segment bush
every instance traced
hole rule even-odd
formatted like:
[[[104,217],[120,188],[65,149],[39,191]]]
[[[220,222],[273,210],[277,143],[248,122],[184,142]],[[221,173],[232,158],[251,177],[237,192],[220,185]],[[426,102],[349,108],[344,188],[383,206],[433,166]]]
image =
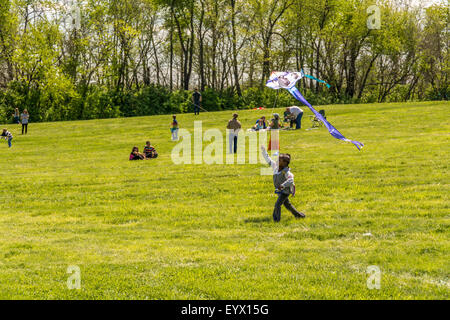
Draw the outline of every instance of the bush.
[[[106,90],[102,88],[94,87],[87,95],[84,101],[80,101],[82,111],[81,119],[111,118],[123,116],[118,105],[114,103],[114,95]]]
[[[69,80],[62,77],[55,79],[46,78],[45,85],[37,88],[22,82],[16,81],[10,82],[8,88],[0,92],[0,122],[11,122],[13,110],[17,106],[22,110],[28,108],[32,122],[106,118],[142,116],[161,114],[176,114],[194,111],[191,91],[177,90],[172,92],[166,87],[155,85],[151,85],[139,88],[124,89],[118,90],[96,85],[75,87]],[[207,87],[202,93],[203,99],[202,107],[209,111],[248,109],[262,107],[269,109],[275,107],[280,108],[300,104],[290,93],[283,89],[277,90],[266,88],[253,87],[244,89],[240,98],[231,87],[223,91],[218,91]],[[309,88],[300,88],[301,94],[314,106],[324,105],[336,103],[372,103],[377,101],[377,90],[367,90],[360,100],[343,96],[336,96],[325,88],[317,94]],[[407,92],[407,86],[398,85],[391,93],[387,101],[403,101]],[[432,100],[448,98],[448,87],[439,91],[429,88],[426,92],[426,98]]]
[[[448,100],[450,93],[450,87],[448,84],[447,86],[440,88],[434,88],[430,87],[426,90],[425,95],[425,100]]]

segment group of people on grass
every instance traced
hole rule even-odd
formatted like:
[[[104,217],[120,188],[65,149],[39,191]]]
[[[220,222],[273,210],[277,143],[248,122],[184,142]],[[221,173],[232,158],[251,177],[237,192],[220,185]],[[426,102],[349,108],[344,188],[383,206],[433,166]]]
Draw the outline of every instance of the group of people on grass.
[[[295,129],[301,129],[301,123],[303,115],[303,110],[297,106],[292,106],[287,108],[286,109],[284,113],[284,122],[288,122],[290,124],[290,128],[292,129],[295,123]]]
[[[28,109],[24,109],[22,113],[20,113],[19,108],[15,108],[15,110],[13,116],[13,123],[16,124],[22,125],[22,134],[27,134],[28,125],[30,116],[27,110]]]
[[[158,157],[158,154],[155,148],[151,145],[150,141],[147,141],[143,151],[143,153],[139,152],[139,148],[137,146],[133,147],[133,148],[130,154],[129,160],[142,160],[153,159]],[[178,133],[179,127],[176,115],[173,115],[172,118],[172,123],[171,121],[170,129],[172,137],[172,141],[177,141],[178,139]]]
[[[303,110],[297,106],[287,107],[284,113],[284,123],[289,123],[289,128],[292,130],[295,124],[295,129],[301,129],[301,122],[303,115]],[[273,118],[268,126],[267,124],[265,115],[257,120],[255,124],[251,129],[257,131],[265,129],[279,129],[284,127],[283,123],[282,124],[278,113],[273,114],[274,118]]]
[[[280,221],[281,215],[281,206],[285,206],[296,218],[304,218],[305,214],[297,210],[289,201],[289,196],[295,194],[294,176],[291,172],[289,166],[291,159],[290,154],[279,154],[277,163],[271,159],[266,151],[265,147],[261,146],[263,156],[267,162],[273,169],[273,180],[276,193],[278,197],[274,207],[273,218],[275,222]],[[238,114],[234,113],[232,119],[228,121],[227,128],[229,131],[229,153],[237,153],[237,144],[239,131],[243,128],[238,118]],[[129,161],[140,160],[154,159],[158,157],[158,153],[148,140],[141,154],[137,146],[133,147],[129,157]],[[269,123],[266,122],[266,117],[264,116],[258,119],[255,124],[250,130],[275,130],[283,128],[283,123],[281,122],[279,114],[275,113]],[[288,107],[284,113],[284,121],[289,123],[290,128],[300,129],[303,110],[296,106]],[[29,119],[29,112],[25,109],[21,115],[17,107],[12,117],[15,124],[22,124],[22,134],[27,134],[27,130]],[[173,115],[170,127],[172,141],[178,141],[179,124],[175,115]],[[200,113],[201,94],[196,90],[193,95],[193,100],[196,115]],[[8,145],[11,149],[13,137],[12,133],[5,128],[2,130],[1,137],[8,141]]]
[[[273,213],[273,220],[278,223],[281,218],[281,207],[283,206],[294,215],[295,218],[305,218],[305,214],[297,210],[290,201],[288,197],[295,195],[295,191],[294,176],[290,170],[289,165],[291,161],[291,154],[280,153],[276,162],[270,158],[264,146],[261,146],[262,155],[266,161],[273,169],[273,181],[276,193],[278,197],[275,203]],[[229,153],[237,153],[237,148],[238,134],[242,127],[241,123],[238,119],[238,114],[234,113],[232,119],[228,121],[227,128],[229,132]],[[142,154],[137,146],[133,147],[129,160],[144,160],[157,158],[158,154],[155,148],[151,144],[148,140]],[[280,120],[279,114],[275,113],[269,124],[266,123],[266,117],[262,117],[256,121],[256,123],[251,130],[261,130],[265,129],[272,130],[281,129],[283,125]],[[299,107],[290,107],[286,109],[285,116],[286,122],[289,121],[291,127],[295,124],[297,129],[301,129],[301,119],[303,112]],[[170,128],[172,136],[172,141],[178,140],[178,136],[179,124],[174,114]],[[271,144],[269,141],[269,148]]]
[[[281,207],[283,206],[294,215],[295,218],[304,218],[307,216],[295,208],[289,200],[289,196],[295,195],[295,189],[294,176],[290,170],[289,165],[291,161],[291,154],[280,153],[277,161],[272,160],[268,154],[265,147],[261,146],[262,155],[266,161],[273,169],[273,181],[276,193],[278,197],[275,203],[273,213],[273,220],[278,223],[281,218]],[[238,118],[238,114],[234,113],[232,118],[228,123],[227,128],[229,131],[229,153],[237,153],[237,148],[238,134],[242,127]],[[274,130],[281,129],[283,125],[280,120],[279,114],[275,113],[269,124],[266,123],[266,117],[264,116],[257,120],[254,126],[249,130]],[[286,108],[285,115],[285,122],[289,122],[291,129],[295,123],[296,129],[301,129],[301,121],[303,114],[303,110],[296,106]],[[272,144],[270,140],[269,149]]]
[[[22,125],[22,135],[27,133],[28,129],[28,125],[30,116],[27,110],[28,109],[24,109],[22,113],[20,113],[19,108],[15,108],[14,112],[12,115],[13,119],[13,123],[16,124]],[[12,147],[12,143],[13,137],[12,133],[7,129],[3,127],[1,135],[0,136],[1,138],[7,140],[8,146],[10,148]]]
[[[237,153],[237,148],[239,131],[243,128],[238,118],[238,114],[234,112],[232,119],[228,121],[227,127],[229,134],[229,153]],[[274,113],[270,123],[267,123],[265,115],[257,120],[255,124],[250,130],[258,131],[261,130],[275,130],[283,128],[283,124],[278,113]],[[293,106],[286,108],[284,115],[284,122],[289,122],[292,129],[295,123],[296,129],[301,129],[301,121],[303,114],[303,110],[297,106]],[[130,160],[143,160],[157,157],[157,153],[148,152],[150,147],[154,150],[154,148],[150,146],[148,141],[148,145],[144,148],[144,152],[140,153],[138,147],[134,147],[130,155]],[[179,124],[176,115],[173,115],[170,127],[172,141],[178,141]],[[201,94],[198,99],[201,101]],[[195,92],[194,91],[193,100],[195,100],[194,96]]]
[[[238,114],[234,112],[232,119],[228,123],[227,128],[229,131],[229,153],[237,153],[237,144],[239,131],[241,130],[242,126],[238,118]],[[265,130],[275,130],[282,129],[284,126],[282,122],[278,113],[274,113],[273,117],[269,123],[267,123],[265,115],[257,120],[255,124],[250,130],[256,131]],[[284,113],[284,122],[289,122],[289,128],[292,130],[295,124],[295,129],[301,129],[301,122],[303,115],[303,110],[297,106],[287,107]]]
[[[139,148],[137,146],[133,147],[132,151],[131,151],[129,159],[130,161],[135,160],[141,160],[154,159],[158,157],[158,154],[155,148],[151,145],[150,141],[147,141],[142,153],[139,152]]]

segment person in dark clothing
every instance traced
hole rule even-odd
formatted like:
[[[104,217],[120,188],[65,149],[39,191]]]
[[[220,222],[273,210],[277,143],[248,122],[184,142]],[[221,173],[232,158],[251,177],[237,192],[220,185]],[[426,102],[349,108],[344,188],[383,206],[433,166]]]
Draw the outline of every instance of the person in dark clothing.
[[[303,115],[303,110],[300,108],[296,106],[294,106],[286,108],[286,112],[293,118],[295,119],[296,128],[295,128],[296,130],[301,129],[301,122]]]
[[[155,148],[151,145],[150,141],[147,141],[143,151],[144,151],[144,156],[145,154],[146,159],[150,159],[157,158],[158,156],[158,154]]]
[[[129,159],[130,161],[139,160],[144,160],[146,159],[144,154],[140,153],[138,147],[133,147],[132,152],[131,151]]]
[[[304,218],[306,217],[304,213],[298,211],[290,202],[288,198],[292,194],[293,196],[295,192],[294,175],[290,172],[289,163],[290,165],[291,156],[288,154],[280,154],[278,163],[272,160],[269,156],[264,146],[261,146],[262,155],[268,164],[272,167],[273,171],[273,180],[275,188],[275,193],[279,196],[275,204],[273,214],[273,218],[275,222],[279,222],[281,218],[281,206],[283,205],[297,218]]]
[[[227,124],[227,129],[229,136],[229,153],[237,153],[237,149],[238,135],[242,127],[240,121],[236,119],[238,118],[238,114],[234,112],[233,117]]]
[[[261,118],[256,121],[256,125],[258,125],[260,123],[262,124],[262,128],[265,129],[267,128],[266,119],[265,115],[264,117],[263,115]]]
[[[295,122],[295,117],[294,119],[290,112],[286,111],[284,113],[284,122],[287,123],[285,122],[289,123],[289,128],[292,129],[293,129]]]
[[[13,116],[13,123],[16,124],[20,124],[20,113],[18,108],[15,108],[15,110]]]
[[[195,88],[194,92],[192,96],[192,101],[194,105],[194,113],[195,115],[200,114],[200,109],[202,101],[202,96],[198,89],[199,88]]]
[[[30,116],[26,108],[20,116],[21,121],[22,125],[22,135],[23,135],[25,131],[25,134],[27,134],[27,130]]]

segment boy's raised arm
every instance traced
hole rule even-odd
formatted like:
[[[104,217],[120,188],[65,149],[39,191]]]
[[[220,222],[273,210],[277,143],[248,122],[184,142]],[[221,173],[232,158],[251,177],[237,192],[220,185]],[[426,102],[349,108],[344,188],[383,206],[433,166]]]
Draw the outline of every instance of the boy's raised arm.
[[[276,162],[271,159],[266,150],[264,146],[261,145],[261,151],[263,156],[267,163],[271,166],[275,173],[277,171],[277,167],[278,167]]]

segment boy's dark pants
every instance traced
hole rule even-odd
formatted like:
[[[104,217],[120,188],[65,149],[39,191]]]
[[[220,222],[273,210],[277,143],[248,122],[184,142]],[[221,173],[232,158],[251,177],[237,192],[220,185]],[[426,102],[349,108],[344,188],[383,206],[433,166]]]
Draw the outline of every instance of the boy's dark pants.
[[[290,202],[288,198],[290,194],[279,193],[277,201],[276,201],[273,213],[273,218],[275,222],[279,222],[281,218],[281,207],[283,204],[286,208],[288,210],[296,217],[304,217],[304,214],[296,210],[295,208]]]
[[[296,129],[301,129],[301,121],[303,116],[303,112],[300,112],[295,121],[296,123]]]
[[[147,153],[145,154],[147,159],[148,158],[154,159],[158,157],[158,154],[156,153]]]

